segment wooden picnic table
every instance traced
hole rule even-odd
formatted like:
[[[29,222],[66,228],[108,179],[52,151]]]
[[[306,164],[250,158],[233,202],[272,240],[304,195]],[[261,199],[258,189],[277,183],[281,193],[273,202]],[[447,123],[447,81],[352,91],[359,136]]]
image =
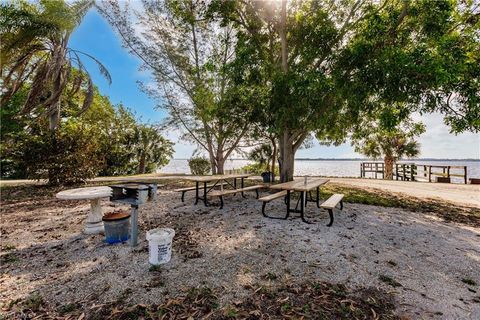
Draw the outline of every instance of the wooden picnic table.
[[[234,189],[237,189],[237,179],[240,179],[240,189],[244,189],[244,179],[249,177],[251,174],[228,174],[224,175],[219,175],[197,176],[186,176],[181,178],[189,181],[193,181],[196,183],[195,188],[196,197],[195,198],[195,206],[199,200],[203,200],[205,206],[208,206],[207,193],[216,187],[219,182],[224,182],[229,185]],[[203,189],[203,196],[200,196],[200,189]],[[213,182],[213,185],[207,186],[207,184]],[[243,198],[245,193],[240,192]],[[233,179],[233,184],[228,181]]]
[[[306,223],[310,223],[305,218],[304,213],[307,202],[315,202],[320,209],[320,187],[330,181],[327,179],[316,178],[318,179],[308,179],[305,181],[304,179],[291,181],[270,186],[271,189],[285,190],[287,191],[286,200],[287,212],[285,217],[280,219],[288,219],[290,212],[300,213],[302,221]],[[300,197],[294,209],[290,207],[291,192],[300,192]],[[316,196],[314,200],[312,196],[311,191],[316,188]],[[308,192],[309,197],[310,198],[306,197]],[[300,203],[300,209],[297,208]],[[270,218],[277,218],[275,217],[269,217]]]

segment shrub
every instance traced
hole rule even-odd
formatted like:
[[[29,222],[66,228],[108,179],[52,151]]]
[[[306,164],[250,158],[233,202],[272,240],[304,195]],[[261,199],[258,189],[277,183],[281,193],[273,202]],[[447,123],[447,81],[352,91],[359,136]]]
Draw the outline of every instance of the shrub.
[[[205,175],[209,173],[211,169],[211,165],[209,160],[205,158],[201,157],[193,157],[187,161],[190,168],[191,173],[194,175]]]
[[[264,172],[266,172],[270,171],[270,167],[266,164],[262,164],[257,162],[255,162],[242,167],[241,169],[254,175],[260,175]],[[275,176],[278,176],[279,174],[278,166],[276,166],[275,169]]]
[[[22,154],[17,155],[21,164],[25,166],[28,178],[39,179],[48,179],[49,184],[54,185],[62,184],[66,185],[80,183],[95,177],[101,168],[103,163],[98,141],[95,137],[95,131],[88,127],[73,121],[69,121],[53,132],[48,130],[35,135],[26,136],[21,146]]]

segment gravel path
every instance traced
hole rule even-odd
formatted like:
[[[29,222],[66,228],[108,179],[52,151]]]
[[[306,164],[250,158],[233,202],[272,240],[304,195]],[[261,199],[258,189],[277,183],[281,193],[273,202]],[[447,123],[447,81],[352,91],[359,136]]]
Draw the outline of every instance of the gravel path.
[[[480,229],[441,221],[437,218],[394,208],[385,208],[347,203],[331,228],[326,227],[329,215],[309,204],[306,212],[316,224],[308,225],[297,219],[286,221],[263,218],[260,213],[260,204],[251,197],[245,200],[238,196],[227,198],[225,208],[194,206],[191,195],[181,204],[178,194],[162,190],[157,200],[142,207],[140,217],[140,244],[134,251],[127,244],[110,246],[103,243],[101,235],[92,236],[81,234],[88,203],[48,200],[6,204],[2,206],[1,236],[2,252],[0,303],[5,304],[17,298],[24,298],[33,292],[38,292],[51,306],[56,307],[70,303],[78,303],[84,307],[120,299],[128,303],[157,303],[167,295],[173,295],[191,286],[207,286],[221,293],[220,302],[227,304],[247,294],[249,286],[266,285],[282,281],[321,280],[344,283],[351,287],[379,287],[393,293],[399,312],[413,318],[458,319],[480,319]],[[147,244],[144,231],[154,227],[173,227],[176,231],[172,261],[157,271],[149,271]],[[266,209],[271,213],[283,213],[284,204],[279,200],[269,204]],[[105,202],[106,212],[116,209],[110,204]]]

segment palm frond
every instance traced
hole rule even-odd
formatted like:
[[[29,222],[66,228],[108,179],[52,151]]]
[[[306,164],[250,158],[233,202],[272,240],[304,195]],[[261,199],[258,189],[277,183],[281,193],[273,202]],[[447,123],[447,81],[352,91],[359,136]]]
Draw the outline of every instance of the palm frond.
[[[70,49],[70,50],[84,55],[88,57],[94,61],[97,65],[101,74],[109,83],[110,84],[112,83],[112,79],[110,74],[107,68],[96,58],[89,54],[78,50]]]

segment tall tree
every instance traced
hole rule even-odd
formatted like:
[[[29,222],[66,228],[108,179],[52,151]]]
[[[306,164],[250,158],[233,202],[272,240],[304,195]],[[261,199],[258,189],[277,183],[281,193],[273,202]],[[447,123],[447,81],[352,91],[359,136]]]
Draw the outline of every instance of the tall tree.
[[[238,147],[249,131],[249,107],[243,99],[241,88],[233,87],[230,79],[232,75],[228,66],[234,57],[235,35],[231,26],[227,24],[222,26],[210,16],[207,3],[199,0],[176,1],[170,0],[155,1],[151,0],[144,0],[141,7],[131,11],[126,3],[123,7],[116,1],[104,1],[99,6],[99,10],[119,33],[130,52],[139,57],[143,63],[142,68],[150,71],[155,79],[156,85],[144,85],[143,89],[152,96],[158,99],[161,108],[168,110],[170,116],[164,124],[180,129],[185,133],[183,137],[195,143],[209,155],[213,174],[223,173],[224,162]]]
[[[21,113],[26,114],[30,113],[47,114],[50,121],[50,129],[55,129],[60,122],[61,98],[65,91],[67,84],[72,82],[71,73],[73,67],[80,70],[73,79],[73,94],[80,92],[85,92],[81,110],[85,111],[92,102],[94,91],[93,83],[80,57],[85,56],[93,60],[99,67],[101,73],[111,83],[111,78],[106,68],[95,58],[89,54],[68,47],[69,38],[73,31],[81,22],[85,14],[94,4],[94,0],[80,0],[69,3],[62,1],[40,1],[34,4],[23,1],[1,4],[1,10],[6,16],[6,20],[2,19],[0,30],[2,39],[7,39],[6,43],[2,42],[2,57],[8,57],[1,66],[1,78],[6,90],[2,91],[1,100],[2,105],[9,99],[26,83],[29,87],[29,93],[22,108]],[[87,90],[80,91],[81,86]]]
[[[440,110],[447,112],[442,96],[447,88],[457,99],[457,108],[465,112],[457,115],[464,124],[475,125],[478,113],[478,91],[472,90],[479,84],[474,80],[479,68],[470,64],[477,59],[472,54],[478,40],[467,18],[462,20],[470,31],[466,37],[458,35],[459,27],[454,24],[459,11],[471,11],[470,8],[448,1],[409,1],[405,0],[383,1],[360,0],[352,1],[245,1],[215,1],[216,9],[225,21],[234,23],[237,30],[238,43],[237,48],[237,83],[244,85],[267,86],[269,93],[263,96],[269,102],[256,105],[267,109],[271,118],[267,126],[274,131],[279,143],[281,181],[293,179],[295,153],[312,132],[321,140],[328,140],[337,143],[343,141],[361,113],[375,110],[385,103],[407,103],[412,111],[418,109],[425,111]],[[451,40],[459,52],[450,60],[445,41],[438,41],[439,36]],[[443,65],[449,65],[450,77],[445,76]],[[466,75],[462,75],[467,64],[473,70]],[[456,109],[446,116],[457,116]],[[475,19],[476,14],[470,14],[470,20]]]

